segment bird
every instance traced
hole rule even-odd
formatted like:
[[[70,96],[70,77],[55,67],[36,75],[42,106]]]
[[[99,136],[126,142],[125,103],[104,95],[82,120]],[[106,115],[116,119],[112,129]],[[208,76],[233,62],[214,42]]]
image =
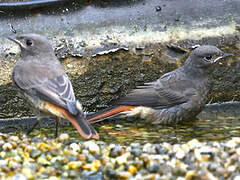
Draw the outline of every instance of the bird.
[[[20,46],[21,52],[20,56],[13,69],[12,76],[12,80],[20,95],[25,98],[37,115],[37,119],[40,120],[46,116],[56,116],[56,125],[55,138],[58,134],[58,123],[61,117],[69,120],[83,138],[87,139],[91,138],[98,139],[99,135],[91,125],[86,121],[86,115],[83,110],[82,105],[76,98],[73,89],[72,85],[63,67],[57,58],[50,43],[45,36],[37,34],[22,34],[9,36],[8,39],[16,43]],[[32,127],[34,128],[39,123],[37,123]]]
[[[138,117],[141,119],[145,119],[152,124],[173,124],[196,117],[203,109],[209,98],[213,83],[212,73],[216,66],[215,65],[223,58],[234,55],[232,54],[223,52],[215,46],[209,45],[203,45],[196,48],[191,52],[183,65],[176,69],[163,75],[155,81],[146,83],[138,87],[125,96],[120,98],[110,107],[96,113],[88,115],[87,119],[89,123],[95,123],[106,119],[120,117]]]

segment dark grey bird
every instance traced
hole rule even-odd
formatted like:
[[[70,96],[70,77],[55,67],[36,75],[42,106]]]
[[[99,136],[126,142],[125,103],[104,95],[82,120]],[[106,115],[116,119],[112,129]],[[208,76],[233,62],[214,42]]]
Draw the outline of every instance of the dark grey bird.
[[[176,123],[196,116],[201,112],[208,100],[212,85],[212,81],[211,74],[219,60],[233,54],[224,53],[215,46],[205,45],[197,48],[192,51],[183,66],[163,75],[157,80],[138,87],[129,94],[117,100],[113,107],[108,108],[102,111],[96,113],[88,117],[88,122],[94,123],[102,120],[121,115],[130,116],[137,116],[141,118],[150,120],[154,124],[167,124]]]
[[[82,106],[79,101],[76,100],[72,86],[70,81],[62,66],[56,57],[52,48],[48,40],[43,36],[35,34],[24,34],[16,36],[10,36],[9,39],[20,45],[21,51],[21,57],[17,62],[13,70],[12,79],[14,83],[19,90],[21,95],[26,98],[38,113],[38,119],[46,115],[56,116],[56,122],[58,125],[59,118],[64,118],[70,121],[84,138],[93,138],[98,139],[99,137],[97,133],[91,125],[86,121],[86,117],[83,111]],[[58,128],[56,128],[56,135],[57,137]]]

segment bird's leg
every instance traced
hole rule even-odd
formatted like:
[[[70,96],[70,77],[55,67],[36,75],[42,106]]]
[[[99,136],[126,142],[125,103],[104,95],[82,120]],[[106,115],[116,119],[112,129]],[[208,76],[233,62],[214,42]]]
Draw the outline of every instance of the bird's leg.
[[[60,118],[58,117],[56,117],[56,125],[55,138],[59,137],[58,136],[58,129]]]
[[[33,126],[28,130],[26,134],[29,135],[36,127],[39,123],[39,120],[37,120]]]

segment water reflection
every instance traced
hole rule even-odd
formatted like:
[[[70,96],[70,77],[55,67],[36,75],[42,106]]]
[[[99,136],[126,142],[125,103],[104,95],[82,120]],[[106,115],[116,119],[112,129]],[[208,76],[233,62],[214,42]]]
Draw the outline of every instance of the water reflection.
[[[147,142],[158,143],[162,142],[177,143],[183,143],[195,138],[199,139],[201,141],[217,141],[229,139],[232,137],[240,136],[240,106],[237,105],[233,107],[228,105],[227,106],[219,106],[212,108],[212,106],[204,110],[197,118],[190,121],[175,125],[168,126],[158,125],[152,125],[147,123],[143,120],[136,119],[134,120],[124,119],[110,120],[99,123],[93,125],[100,134],[100,140],[104,141],[108,143],[119,143],[123,145],[126,145],[132,142],[139,142],[141,145]],[[82,140],[78,133],[73,127],[69,126],[69,127],[60,127],[60,133],[69,133],[70,137],[74,137],[78,140]],[[54,137],[54,128],[50,128],[48,129],[43,129],[35,131],[31,134],[32,136],[37,135],[40,133],[43,133],[49,137]]]
[[[145,123],[143,120],[129,121],[126,120],[110,121],[103,123],[102,121],[102,126],[98,125],[98,129],[102,138],[107,141],[112,141],[110,140],[118,141],[118,143],[135,142],[143,143],[147,142],[158,143],[166,141],[172,143],[182,143],[191,140],[192,138],[196,138],[202,141],[209,141],[213,140],[216,141],[228,139],[231,137],[240,136],[240,108],[239,104],[224,104],[220,105],[212,105],[205,109],[197,118],[190,121],[175,125],[169,126],[158,125],[158,126]]]

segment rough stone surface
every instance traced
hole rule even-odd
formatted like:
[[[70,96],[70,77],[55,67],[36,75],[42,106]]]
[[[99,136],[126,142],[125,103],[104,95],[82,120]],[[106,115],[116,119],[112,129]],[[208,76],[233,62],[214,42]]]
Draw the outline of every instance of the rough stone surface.
[[[75,9],[70,11],[68,6],[54,9],[34,9],[21,11],[13,11],[9,14],[0,4],[0,42],[0,93],[0,118],[7,118],[28,116],[32,115],[25,103],[21,98],[16,97],[16,92],[11,84],[11,72],[15,62],[19,57],[19,48],[4,37],[13,34],[14,30],[18,33],[25,33],[32,32],[44,34],[50,39],[57,55],[62,62],[73,84],[76,95],[87,111],[92,111],[107,107],[116,99],[128,92],[133,88],[146,82],[153,81],[163,74],[176,68],[181,65],[189,51],[190,47],[197,44],[210,44],[215,45],[227,52],[239,54],[239,24],[240,2],[236,1],[203,0],[198,3],[194,1],[177,0],[147,1],[137,0],[139,1],[123,1],[115,3],[111,1],[95,1],[89,4],[73,1]],[[231,100],[240,100],[239,86],[240,70],[239,57],[235,56],[218,65],[214,74],[215,82],[211,102],[221,102]]]

